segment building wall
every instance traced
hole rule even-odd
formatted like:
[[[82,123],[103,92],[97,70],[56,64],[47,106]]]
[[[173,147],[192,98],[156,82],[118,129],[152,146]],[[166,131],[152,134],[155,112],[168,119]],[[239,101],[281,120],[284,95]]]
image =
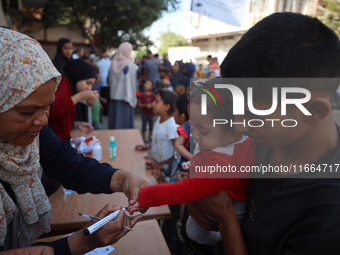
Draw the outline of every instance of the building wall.
[[[243,18],[241,27],[236,27],[214,19],[192,12],[188,12],[188,14],[183,20],[183,30],[186,31],[185,37],[192,42],[190,46],[199,47],[202,53],[202,54],[206,53],[218,58],[218,62],[221,63],[230,49],[240,38],[247,30],[265,17],[275,12],[281,12],[286,11],[302,13],[308,15],[315,15],[318,0],[247,0],[246,12]]]

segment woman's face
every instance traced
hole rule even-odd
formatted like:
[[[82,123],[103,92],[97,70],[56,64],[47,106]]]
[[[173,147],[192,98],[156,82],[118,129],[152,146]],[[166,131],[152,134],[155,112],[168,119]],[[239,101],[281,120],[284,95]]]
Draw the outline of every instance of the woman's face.
[[[96,78],[89,78],[89,79],[78,81],[76,84],[76,88],[77,92],[85,91],[88,90],[92,90],[92,88],[96,81]]]
[[[35,138],[39,133],[43,125],[48,124],[49,109],[51,104],[55,101],[55,96],[56,82],[54,78],[42,85],[25,99],[13,108],[3,113],[0,113],[0,138],[15,145],[24,146],[28,145],[33,142]]]
[[[64,43],[62,46],[62,52],[63,56],[67,58],[71,58],[73,50],[73,46],[72,42],[66,42],[68,43]]]
[[[172,68],[175,73],[179,71],[179,65],[177,61],[176,61],[173,67]]]

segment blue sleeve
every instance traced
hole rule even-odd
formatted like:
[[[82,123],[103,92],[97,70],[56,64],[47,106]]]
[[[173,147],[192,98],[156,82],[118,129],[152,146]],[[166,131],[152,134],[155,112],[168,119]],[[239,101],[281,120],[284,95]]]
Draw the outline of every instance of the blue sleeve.
[[[110,188],[110,182],[113,174],[118,170],[111,167],[113,166],[106,163],[100,163],[96,160],[89,157],[85,157],[77,152],[70,144],[69,139],[62,141],[52,130],[48,124],[41,129],[39,138],[40,144],[40,164],[42,165],[44,173],[49,177],[58,180],[65,188],[74,190],[81,194],[88,192],[93,194],[104,193],[110,194],[112,192]]]

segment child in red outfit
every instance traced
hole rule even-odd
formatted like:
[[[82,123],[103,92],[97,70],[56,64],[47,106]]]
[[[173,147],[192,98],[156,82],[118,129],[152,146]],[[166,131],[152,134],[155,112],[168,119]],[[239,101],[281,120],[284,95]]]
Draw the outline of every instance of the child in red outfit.
[[[201,97],[205,92],[199,89],[195,89],[191,95],[190,101],[190,117],[193,128],[192,135],[196,142],[196,146],[194,154],[191,160],[191,171],[195,173],[190,177],[181,182],[168,184],[161,184],[150,186],[145,186],[140,190],[138,198],[139,207],[143,207],[158,206],[166,204],[178,204],[189,203],[210,196],[223,190],[227,191],[229,195],[234,201],[234,207],[239,216],[242,217],[245,207],[244,203],[248,191],[249,179],[247,173],[224,173],[215,175],[205,171],[214,166],[220,166],[220,168],[231,166],[238,170],[243,166],[250,166],[254,164],[255,152],[255,148],[252,140],[241,133],[237,133],[234,129],[226,125],[217,125],[213,127],[213,119],[232,119],[232,106],[229,97],[225,92],[221,92],[223,104],[222,108],[218,109],[211,100],[207,97],[207,103],[208,115],[201,115]],[[207,230],[201,227],[192,218],[188,220],[186,229],[188,236],[198,242],[211,245],[217,243],[220,239],[220,233]],[[130,212],[141,209],[131,208]]]
[[[152,91],[153,87],[153,81],[149,79],[148,78],[145,82],[144,87],[144,92],[142,92],[139,98],[138,102],[138,106],[142,108],[142,136],[144,143],[148,143],[148,142],[145,137],[146,128],[148,123],[149,127],[149,140],[150,142],[152,137],[153,123],[153,112],[152,105],[155,99],[155,95]]]

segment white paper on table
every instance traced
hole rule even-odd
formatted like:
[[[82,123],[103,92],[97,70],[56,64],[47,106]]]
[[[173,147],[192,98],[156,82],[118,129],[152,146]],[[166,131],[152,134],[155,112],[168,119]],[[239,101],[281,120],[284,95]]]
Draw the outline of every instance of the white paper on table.
[[[109,246],[105,246],[103,247],[97,248],[89,252],[84,254],[85,255],[106,255],[112,252],[115,249],[112,246],[108,245]]]

